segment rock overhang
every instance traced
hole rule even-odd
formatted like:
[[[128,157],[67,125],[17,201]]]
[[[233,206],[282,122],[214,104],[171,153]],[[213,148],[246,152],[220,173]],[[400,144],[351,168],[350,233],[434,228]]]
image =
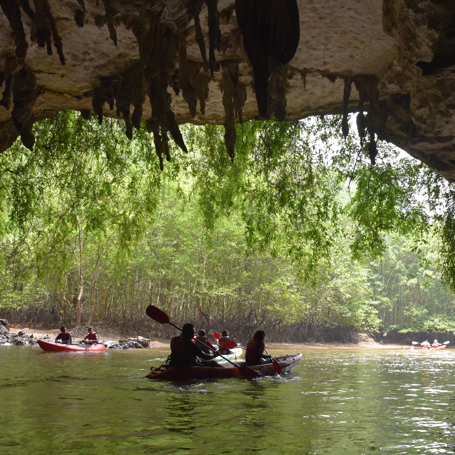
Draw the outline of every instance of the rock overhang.
[[[33,147],[32,123],[66,109],[80,110],[86,117],[91,114],[125,119],[128,134],[143,121],[154,135],[159,158],[169,157],[167,146],[169,134],[181,148],[185,147],[177,127],[183,122],[221,124],[226,128],[226,146],[232,158],[235,141],[235,123],[259,117],[291,120],[318,114],[365,112],[365,128],[370,135],[371,155],[374,161],[374,137],[393,143],[428,165],[450,181],[455,181],[455,25],[455,4],[447,0],[423,0],[417,3],[403,0],[282,0],[282,11],[276,9],[276,0],[170,0],[33,0],[0,0],[0,76],[2,95],[0,103],[0,150],[5,150],[20,134],[26,147]],[[290,63],[286,61],[286,51],[294,46],[298,38]],[[257,109],[262,100],[262,111]]]

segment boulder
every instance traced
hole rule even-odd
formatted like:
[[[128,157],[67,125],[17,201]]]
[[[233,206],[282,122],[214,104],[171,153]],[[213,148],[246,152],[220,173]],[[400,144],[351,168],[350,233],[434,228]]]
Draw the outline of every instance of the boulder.
[[[0,325],[6,328],[6,329],[9,333],[10,327],[8,320],[4,319],[0,319]]]

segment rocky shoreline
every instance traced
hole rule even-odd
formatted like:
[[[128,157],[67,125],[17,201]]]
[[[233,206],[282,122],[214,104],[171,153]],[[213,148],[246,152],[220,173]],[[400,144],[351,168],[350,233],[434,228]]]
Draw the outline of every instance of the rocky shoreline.
[[[19,330],[18,332],[11,332],[11,327],[7,319],[0,319],[0,345],[7,346],[13,345],[17,346],[36,345],[39,339],[47,341],[54,341],[55,337],[48,334],[43,335],[27,334],[27,332],[23,330]],[[117,341],[100,341],[100,343],[111,349],[139,349],[152,347],[150,339],[139,336],[124,339],[120,339]],[[74,342],[78,338],[82,339],[86,334],[88,330],[79,327],[71,331]],[[82,331],[82,335],[78,333]]]

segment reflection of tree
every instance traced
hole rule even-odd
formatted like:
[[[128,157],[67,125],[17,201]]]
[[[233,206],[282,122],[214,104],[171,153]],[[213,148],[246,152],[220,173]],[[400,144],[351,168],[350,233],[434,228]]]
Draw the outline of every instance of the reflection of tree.
[[[169,396],[166,402],[166,407],[168,411],[167,417],[164,421],[164,426],[170,431],[177,432],[181,432],[185,434],[191,434],[194,430],[200,426],[200,425],[194,417],[194,413],[199,404],[197,394],[187,393],[176,393]]]

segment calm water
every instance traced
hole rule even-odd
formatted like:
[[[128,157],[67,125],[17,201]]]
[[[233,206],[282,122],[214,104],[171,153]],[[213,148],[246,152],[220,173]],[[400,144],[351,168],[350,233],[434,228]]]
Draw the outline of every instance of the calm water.
[[[305,350],[300,365],[289,376],[248,381],[235,379],[177,384],[143,379],[150,367],[161,364],[168,352],[153,349],[88,353],[45,353],[38,347],[12,347],[0,347],[0,454],[229,454],[254,453],[265,454],[314,454],[427,453],[455,453],[455,350],[425,354],[417,350],[387,350],[363,351]],[[285,353],[275,348],[274,354]]]

